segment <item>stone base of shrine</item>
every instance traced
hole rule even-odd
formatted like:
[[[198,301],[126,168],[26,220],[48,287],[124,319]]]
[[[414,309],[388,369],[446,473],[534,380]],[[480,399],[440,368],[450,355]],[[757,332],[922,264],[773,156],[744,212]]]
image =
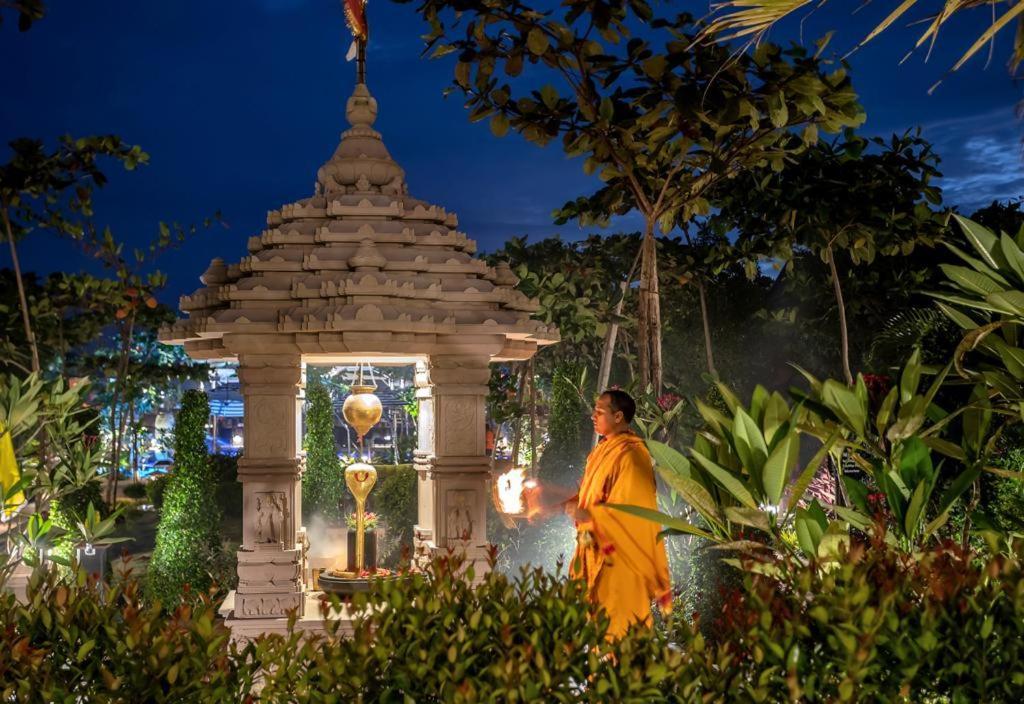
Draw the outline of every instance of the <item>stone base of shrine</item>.
[[[236,591],[231,590],[225,599],[219,610],[219,614],[224,620],[226,626],[230,629],[233,641],[246,641],[254,639],[261,635],[273,633],[283,635],[288,633],[289,617],[275,617],[239,618],[235,616]],[[313,634],[321,634],[325,632],[325,616],[322,609],[323,599],[323,591],[309,591],[302,594],[305,601],[303,615],[296,620],[294,627],[295,631]],[[339,622],[339,635],[347,635],[352,633],[352,619],[348,606],[342,605],[340,611],[333,609],[326,615],[327,619]]]

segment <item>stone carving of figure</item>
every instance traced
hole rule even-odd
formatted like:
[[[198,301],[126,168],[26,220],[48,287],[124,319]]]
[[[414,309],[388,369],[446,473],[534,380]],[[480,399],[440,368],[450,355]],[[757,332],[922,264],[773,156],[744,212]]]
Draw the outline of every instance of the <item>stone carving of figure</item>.
[[[473,534],[473,524],[472,507],[468,499],[472,492],[464,491],[456,491],[451,494],[453,501],[449,506],[447,517],[447,537],[451,540],[470,540]]]
[[[282,542],[284,534],[285,512],[285,495],[281,492],[265,492],[256,494],[257,526],[256,524],[257,543],[269,544]]]

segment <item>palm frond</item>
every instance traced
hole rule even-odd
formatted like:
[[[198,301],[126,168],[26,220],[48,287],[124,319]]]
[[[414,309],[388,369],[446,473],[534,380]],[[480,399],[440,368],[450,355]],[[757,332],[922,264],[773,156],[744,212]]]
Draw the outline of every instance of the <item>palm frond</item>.
[[[726,41],[746,37],[751,44],[759,41],[777,23],[797,11],[810,5],[823,6],[827,0],[730,0],[713,5],[711,18],[700,38]],[[944,0],[942,8],[922,20],[927,25],[906,57],[927,44],[929,57],[938,38],[940,30],[961,13],[967,10],[988,7],[994,11],[995,5],[1005,5],[1008,9],[997,18],[993,13],[993,22],[977,38],[951,68],[950,72],[957,71],[986,45],[991,45],[996,35],[1016,20],[1017,27],[1010,64],[1014,70],[1024,57],[1024,0]],[[857,50],[890,28],[918,4],[918,0],[901,0],[857,45]]]

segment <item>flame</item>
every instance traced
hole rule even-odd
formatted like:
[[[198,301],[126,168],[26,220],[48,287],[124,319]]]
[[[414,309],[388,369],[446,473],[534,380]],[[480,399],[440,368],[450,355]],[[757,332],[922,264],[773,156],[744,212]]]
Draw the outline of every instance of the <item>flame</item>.
[[[511,515],[518,515],[523,513],[525,509],[524,491],[532,481],[526,479],[526,470],[522,468],[512,468],[499,476],[497,483],[497,493],[502,512]]]

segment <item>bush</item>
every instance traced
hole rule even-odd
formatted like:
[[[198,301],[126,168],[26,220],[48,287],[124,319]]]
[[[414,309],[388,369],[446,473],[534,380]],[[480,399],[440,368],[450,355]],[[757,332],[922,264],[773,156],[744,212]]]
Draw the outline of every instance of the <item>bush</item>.
[[[984,562],[954,546],[940,546],[913,557],[894,550],[879,537],[873,544],[855,544],[834,569],[782,564],[783,581],[747,575],[742,589],[732,592],[721,615],[721,652],[729,661],[722,664],[753,698],[768,701],[901,701],[1018,702],[1024,695],[1024,577],[1019,556],[998,555]]]
[[[140,500],[146,498],[148,493],[146,485],[141,483],[133,483],[125,486],[123,490],[125,497],[132,499]]]
[[[66,584],[57,580],[55,573],[36,572],[31,579],[29,590],[31,609],[19,605],[11,594],[0,593],[0,701],[39,702],[243,702],[252,687],[252,671],[229,643],[229,635],[208,598],[203,598],[168,615],[143,601],[139,583],[126,576],[105,587],[103,597],[82,575]]]
[[[378,583],[372,594],[356,596],[354,604],[357,617],[352,638],[325,637],[305,641],[268,639],[252,651],[257,663],[268,672],[260,695],[272,701],[291,697],[303,701],[386,702],[462,702],[485,701],[558,702],[644,702],[663,700],[682,656],[648,630],[633,634],[612,648],[605,640],[608,621],[583,600],[583,585],[536,570],[523,570],[515,580],[492,570],[475,588],[461,575],[458,560],[440,558],[430,572]],[[283,659],[291,664],[287,668],[275,666]]]
[[[148,500],[154,507],[158,509],[162,508],[164,499],[165,492],[170,480],[170,475],[165,474],[155,477],[145,484],[146,495]]]
[[[344,476],[337,455],[334,436],[334,418],[332,401],[328,389],[318,382],[311,382],[307,388],[306,434],[304,441],[306,452],[306,466],[302,481],[302,501],[303,522],[309,526],[312,517],[318,515],[332,524],[342,525],[343,512],[340,503],[346,491]]]
[[[638,629],[613,644],[606,640],[608,619],[586,601],[583,583],[525,568],[514,579],[492,570],[471,584],[457,559],[441,556],[428,571],[374,584],[372,592],[355,597],[353,635],[341,636],[338,622],[328,622],[326,636],[311,636],[301,631],[261,637],[241,648],[232,647],[209,599],[203,597],[168,614],[140,599],[138,588],[127,575],[100,593],[81,576],[65,584],[38,571],[29,588],[30,609],[17,606],[12,596],[0,594],[0,699],[7,701],[243,701],[258,679],[261,702],[472,702],[476,701],[567,702],[838,702],[842,701],[1017,702],[1024,698],[1024,572],[1020,553],[998,555],[986,561],[953,547],[939,547],[914,556],[892,549],[881,539],[871,544],[858,543],[831,569],[806,564],[774,563],[779,578],[747,572],[725,599],[718,623],[718,638],[712,644],[679,613],[669,619],[672,644],[659,631]]]
[[[80,487],[69,491],[62,496],[60,501],[61,511],[66,512],[69,519],[76,522],[84,517],[88,506],[91,502],[98,513],[104,517],[109,513],[109,509],[103,497],[103,490],[100,481],[94,479]]]
[[[209,413],[208,400],[202,392],[191,390],[184,393],[175,426],[175,469],[169,481],[159,524],[154,552],[148,567],[146,592],[169,607],[179,602],[188,584],[192,592],[205,592],[214,581],[225,581],[228,575],[211,575],[207,567],[220,563],[219,558],[222,551],[220,532],[220,510],[216,502],[216,490],[205,446],[205,426]]]
[[[238,457],[233,455],[213,454],[209,458],[213,480],[218,484],[225,483],[232,483],[237,481],[238,461]]]
[[[378,545],[378,562],[382,567],[395,568],[399,566],[404,556],[412,557],[413,533],[417,518],[418,507],[417,498],[417,472],[411,464],[377,468],[380,476],[379,484],[371,495],[372,508],[380,517],[386,526],[385,537]]]

